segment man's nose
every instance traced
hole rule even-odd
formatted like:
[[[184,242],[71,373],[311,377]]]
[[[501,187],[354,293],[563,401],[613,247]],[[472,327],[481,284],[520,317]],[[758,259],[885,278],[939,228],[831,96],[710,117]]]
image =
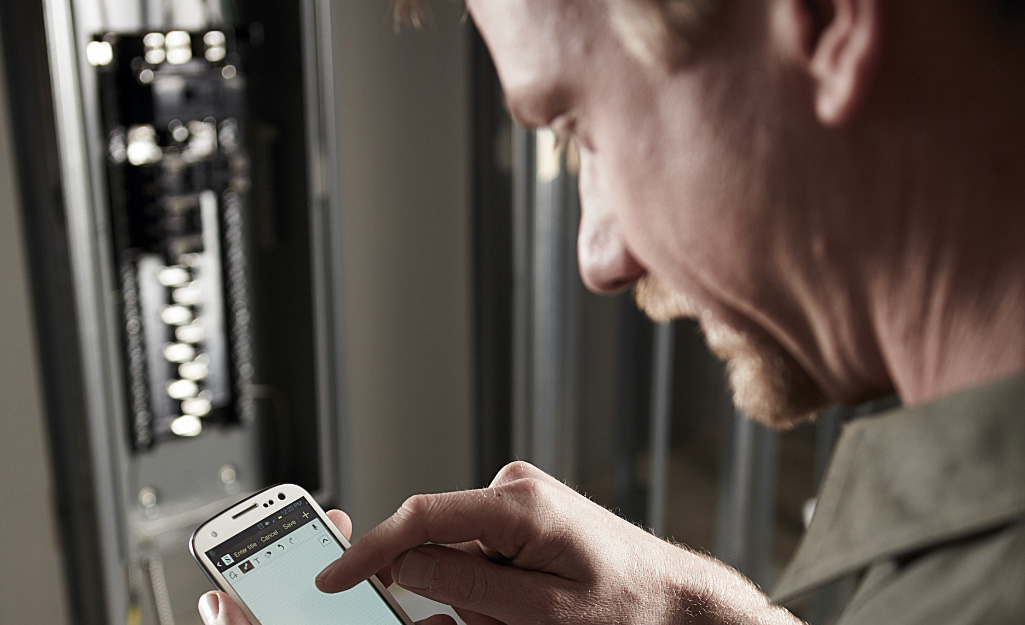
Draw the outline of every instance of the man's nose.
[[[647,272],[630,252],[617,222],[610,213],[600,210],[588,210],[588,207],[583,207],[578,238],[578,258],[580,274],[584,284],[590,290],[597,293],[614,293],[629,287],[642,277]]]

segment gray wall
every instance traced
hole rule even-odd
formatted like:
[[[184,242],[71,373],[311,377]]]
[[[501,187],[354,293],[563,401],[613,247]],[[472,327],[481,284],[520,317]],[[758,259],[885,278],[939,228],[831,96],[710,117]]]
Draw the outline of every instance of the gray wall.
[[[388,1],[335,2],[337,80],[345,245],[350,401],[354,446],[352,458],[355,532],[361,534],[391,513],[408,494],[468,487],[471,479],[471,436],[469,158],[468,27],[461,25],[462,3],[433,2],[434,24],[423,31],[396,34],[389,20]]]

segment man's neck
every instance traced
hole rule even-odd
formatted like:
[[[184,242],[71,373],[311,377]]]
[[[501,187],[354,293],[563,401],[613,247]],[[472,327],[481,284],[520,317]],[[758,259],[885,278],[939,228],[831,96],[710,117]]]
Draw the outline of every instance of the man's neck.
[[[1025,168],[1025,124],[1020,113],[1025,103],[1025,89],[997,79],[1006,75],[993,69],[993,76],[980,75],[956,102],[924,101],[904,145],[904,159],[882,164],[894,173],[883,204],[901,218],[879,226],[894,230],[868,277],[874,330],[887,375],[906,404],[915,404],[1025,371],[1025,185],[1020,174]]]
[[[881,350],[895,388],[906,405],[916,405],[958,391],[1025,372],[1025,302],[1020,285],[1015,294],[1010,288],[1004,298],[1000,297],[999,288],[995,284],[986,295],[992,295],[994,302],[988,310],[983,302],[959,307],[936,301],[932,304],[927,300],[923,302],[921,317],[916,318],[882,310],[878,318],[890,320],[880,325]]]

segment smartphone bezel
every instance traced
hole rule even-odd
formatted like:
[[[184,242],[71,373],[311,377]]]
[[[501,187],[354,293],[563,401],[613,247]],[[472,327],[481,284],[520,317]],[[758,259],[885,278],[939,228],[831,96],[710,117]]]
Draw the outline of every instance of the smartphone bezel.
[[[305,498],[326,527],[339,542],[344,550],[349,548],[350,544],[310,494],[300,486],[293,484],[278,484],[259,491],[221,512],[199,526],[189,540],[189,547],[193,557],[210,580],[216,587],[229,595],[248,617],[252,625],[278,625],[259,621],[224,576],[206,554],[208,550],[220,544],[248,528],[261,519],[288,506],[299,498]],[[377,577],[373,576],[368,580],[395,614],[399,622],[405,625],[413,625],[412,621],[394,597]],[[262,507],[269,493],[270,505]],[[284,501],[278,498],[279,493],[285,493]],[[255,503],[257,507],[253,510],[246,511]],[[216,538],[212,536],[212,532],[218,533]]]

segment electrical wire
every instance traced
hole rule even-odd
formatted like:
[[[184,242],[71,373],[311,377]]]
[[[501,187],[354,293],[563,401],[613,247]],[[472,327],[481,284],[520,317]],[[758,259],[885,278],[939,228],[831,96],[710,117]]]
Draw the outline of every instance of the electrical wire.
[[[167,584],[163,562],[159,555],[153,554],[147,558],[148,569],[152,591],[158,619],[159,625],[175,625],[171,602],[169,589]]]
[[[142,590],[144,586],[144,574],[141,565],[136,561],[132,561],[128,568],[128,606],[126,618],[126,625],[141,625],[142,621],[142,616],[140,607]]]

